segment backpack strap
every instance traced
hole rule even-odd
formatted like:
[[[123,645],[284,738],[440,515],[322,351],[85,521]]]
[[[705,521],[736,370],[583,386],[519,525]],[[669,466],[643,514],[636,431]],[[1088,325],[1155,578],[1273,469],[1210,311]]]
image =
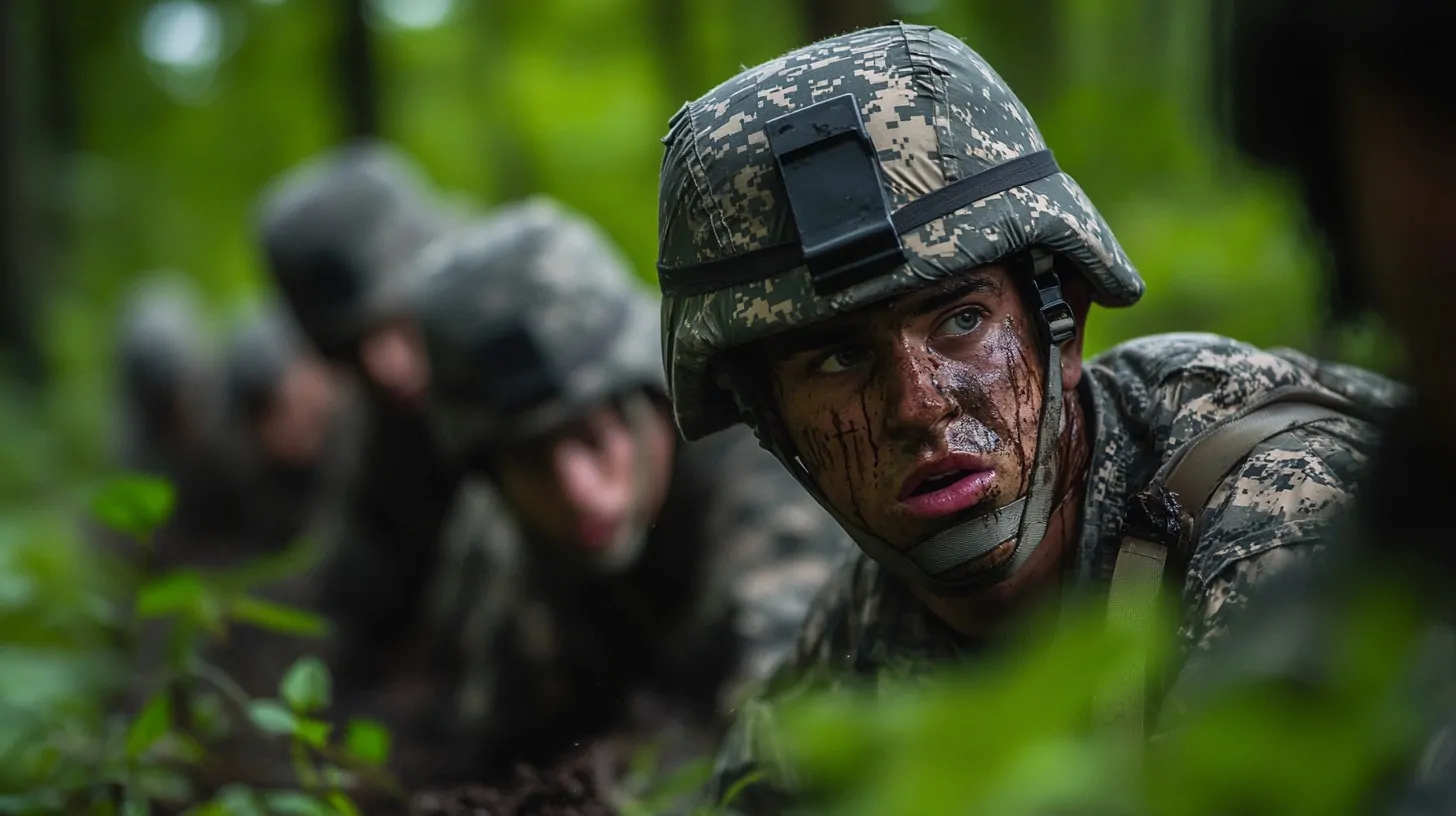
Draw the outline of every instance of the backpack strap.
[[[1159,523],[1126,526],[1109,585],[1108,624],[1112,631],[1145,636],[1156,622],[1169,577],[1181,584],[1191,542],[1192,525],[1229,473],[1263,442],[1291,430],[1332,418],[1369,419],[1370,411],[1330,392],[1304,388],[1279,389],[1207,428],[1179,447],[1155,476],[1149,488],[1141,497],[1154,505],[1164,504],[1170,514]],[[1124,664],[1097,701],[1099,720],[1120,727],[1130,740],[1139,741],[1145,737],[1145,714],[1153,684],[1146,655],[1141,655]]]

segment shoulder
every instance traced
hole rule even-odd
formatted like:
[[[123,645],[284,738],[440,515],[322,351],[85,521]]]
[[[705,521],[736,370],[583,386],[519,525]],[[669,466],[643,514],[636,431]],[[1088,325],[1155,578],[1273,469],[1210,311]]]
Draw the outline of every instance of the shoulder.
[[[1117,346],[1089,360],[1089,368],[1116,397],[1118,404],[1133,427],[1143,429],[1160,454],[1168,452],[1223,418],[1277,390],[1296,387],[1329,391],[1316,375],[1316,369],[1300,359],[1280,355],[1224,336],[1200,333],[1177,333],[1143,337]]]

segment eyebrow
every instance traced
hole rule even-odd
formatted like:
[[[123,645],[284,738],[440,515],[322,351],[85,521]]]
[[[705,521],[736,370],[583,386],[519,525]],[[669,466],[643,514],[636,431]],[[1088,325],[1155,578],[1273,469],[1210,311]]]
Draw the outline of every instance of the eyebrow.
[[[921,314],[943,308],[971,294],[984,293],[1001,293],[1001,283],[985,273],[967,273],[950,279],[939,281],[927,287],[905,295],[888,303],[874,304],[826,323],[810,325],[777,337],[763,347],[770,360],[782,361],[803,353],[839,346],[857,339],[864,330],[864,315],[869,309],[887,308],[915,314]]]
[[[941,281],[907,295],[891,306],[897,310],[912,314],[921,314],[943,308],[968,295],[981,293],[1000,294],[1002,290],[1001,283],[988,274],[972,272]]]

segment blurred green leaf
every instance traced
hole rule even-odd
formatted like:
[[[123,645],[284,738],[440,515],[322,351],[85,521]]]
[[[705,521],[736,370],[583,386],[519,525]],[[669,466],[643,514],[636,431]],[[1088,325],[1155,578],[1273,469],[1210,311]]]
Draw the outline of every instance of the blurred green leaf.
[[[341,816],[360,816],[360,812],[356,804],[345,794],[339,791],[335,791],[328,794],[327,801],[334,811]]]
[[[175,500],[175,491],[169,483],[159,478],[138,474],[127,474],[110,479],[92,499],[91,510],[94,517],[109,528],[117,532],[139,538],[148,536],[164,524],[171,514]]]
[[[272,813],[284,816],[330,816],[330,809],[326,804],[307,794],[294,791],[278,791],[265,794],[264,799],[267,809]]]
[[[125,751],[128,758],[135,759],[151,748],[171,728],[172,722],[171,701],[168,691],[164,689],[153,696],[128,730],[125,742]]]
[[[293,735],[298,728],[298,719],[291,711],[277,700],[262,699],[250,701],[248,708],[248,716],[255,726],[266,733],[277,735]]]
[[[366,719],[352,719],[348,724],[345,737],[345,749],[348,755],[367,765],[374,767],[381,767],[388,761],[391,739],[388,729],[379,722]]]
[[[331,699],[331,680],[329,672],[323,661],[316,657],[308,656],[298,659],[288,670],[279,685],[280,695],[296,713],[306,714],[328,706]]]
[[[238,784],[231,784],[219,791],[208,804],[220,816],[268,816],[257,792],[246,786]]]
[[[328,629],[328,622],[323,618],[304,610],[244,595],[237,595],[230,599],[230,613],[234,620],[283,634],[314,637],[324,635]]]
[[[201,574],[193,570],[177,570],[150,581],[140,589],[136,603],[137,614],[144,619],[178,616],[199,628],[212,633],[221,633],[224,618],[222,600]]]
[[[332,727],[330,723],[309,719],[301,719],[295,732],[295,736],[306,744],[316,749],[320,749],[327,746]]]

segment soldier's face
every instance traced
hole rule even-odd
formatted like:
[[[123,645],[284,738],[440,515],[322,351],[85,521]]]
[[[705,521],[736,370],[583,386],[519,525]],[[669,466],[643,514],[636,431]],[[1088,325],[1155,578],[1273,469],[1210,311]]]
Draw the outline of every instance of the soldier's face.
[[[827,499],[841,515],[898,548],[906,549],[949,527],[1014,501],[1026,488],[1034,455],[1042,396],[1043,367],[1034,324],[1005,268],[989,265],[924,290],[777,338],[765,345],[779,416],[797,451]],[[1081,375],[1079,346],[1066,349],[1064,386],[1074,388]],[[967,568],[973,571],[990,568],[1012,554],[1012,541]]]
[[[655,405],[643,406],[647,412],[635,428],[615,405],[605,404],[552,434],[504,448],[497,453],[492,467],[499,485],[526,528],[582,564],[617,568],[629,560],[641,536],[636,524],[642,517],[656,517],[670,476],[673,432],[666,415]]]
[[[381,325],[365,336],[360,345],[360,363],[364,372],[374,384],[402,406],[417,408],[422,405],[429,383],[429,362],[417,327],[406,318],[397,318]]]
[[[259,441],[266,455],[275,462],[292,467],[306,467],[316,463],[323,450],[334,417],[338,399],[334,373],[321,360],[305,356],[294,363],[284,375],[267,411],[260,420],[258,426]]]
[[[1452,315],[1456,305],[1456,180],[1456,117],[1409,100],[1354,73],[1344,78],[1342,88],[1345,170],[1352,208],[1352,222],[1370,288],[1385,319],[1403,339],[1412,367],[1410,377],[1430,406],[1440,413],[1430,427],[1449,434],[1447,442],[1456,447],[1456,434],[1444,417],[1456,395],[1456,370],[1446,358],[1452,345]]]

